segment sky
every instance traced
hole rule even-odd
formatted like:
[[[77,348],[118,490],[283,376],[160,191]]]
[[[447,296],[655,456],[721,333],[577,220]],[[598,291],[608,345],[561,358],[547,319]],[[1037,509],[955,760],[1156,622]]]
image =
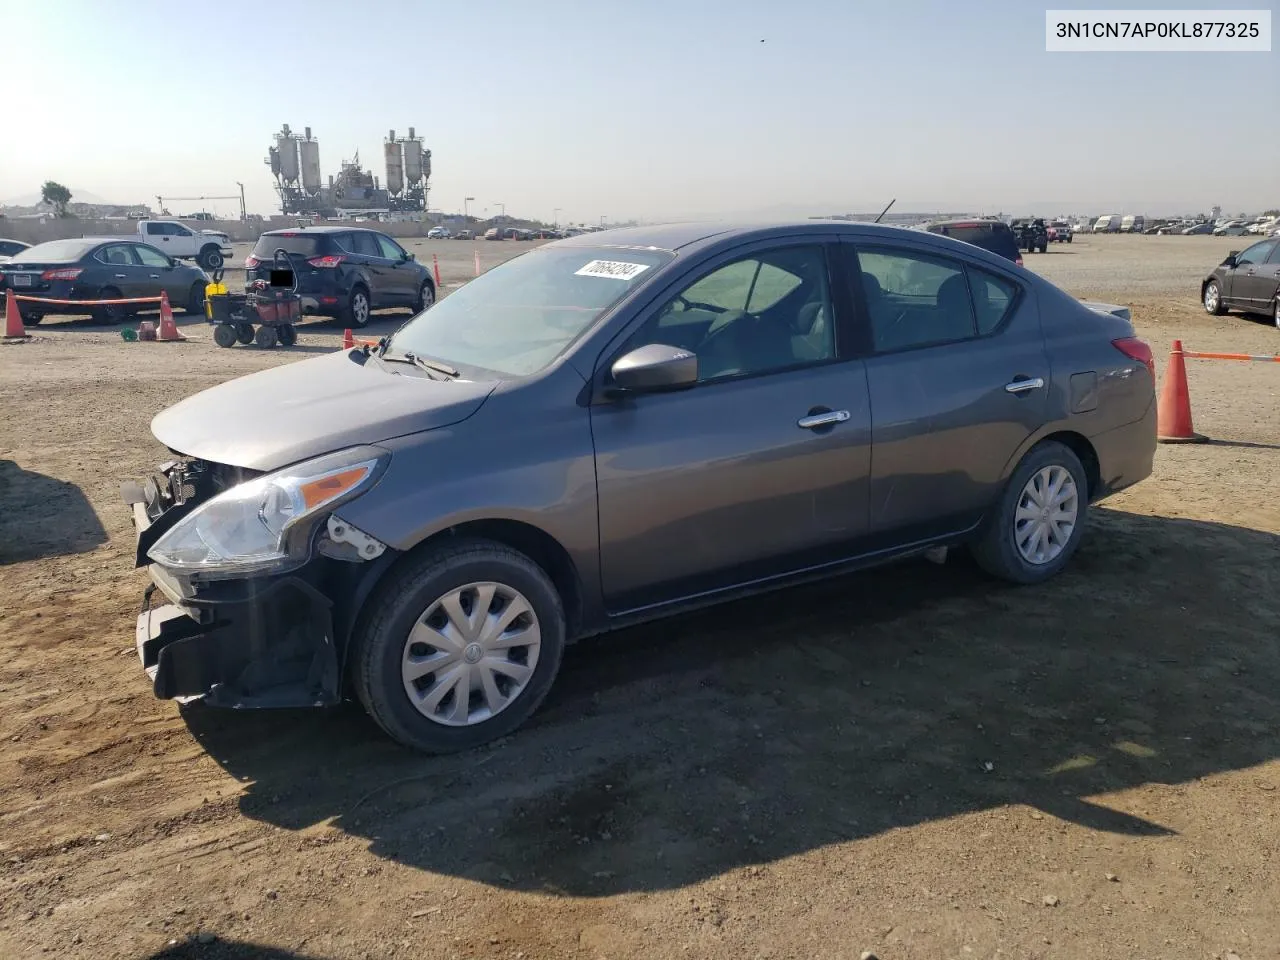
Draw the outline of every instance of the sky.
[[[896,211],[1051,213],[1253,211],[1280,204],[1280,46],[1269,53],[1046,53],[1044,9],[1099,8],[1103,3],[948,0],[661,0],[392,2],[388,0],[224,0],[220,3],[0,0],[6,109],[0,132],[0,203],[35,194],[47,178],[108,202],[154,204],[156,196],[234,195],[243,181],[250,212],[277,212],[266,151],[280,125],[313,128],[325,178],[355,153],[382,178],[382,138],[413,125],[433,152],[429,204],[445,212],[497,213],[562,222],[682,219],[706,216],[804,215],[876,210],[896,197]],[[1195,1],[1195,8],[1267,8],[1275,0]],[[173,205],[234,215],[237,201]],[[1127,0],[1124,9],[1159,6]]]

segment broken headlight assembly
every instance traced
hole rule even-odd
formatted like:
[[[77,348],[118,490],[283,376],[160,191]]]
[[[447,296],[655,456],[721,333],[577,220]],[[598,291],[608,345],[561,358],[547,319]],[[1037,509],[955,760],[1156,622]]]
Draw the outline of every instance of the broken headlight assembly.
[[[169,571],[196,580],[232,579],[262,573],[280,573],[303,565],[310,557],[314,530],[335,508],[371,490],[386,467],[390,454],[378,447],[362,446],[312,459],[239,484],[209,499],[173,526],[147,551],[150,559]]]

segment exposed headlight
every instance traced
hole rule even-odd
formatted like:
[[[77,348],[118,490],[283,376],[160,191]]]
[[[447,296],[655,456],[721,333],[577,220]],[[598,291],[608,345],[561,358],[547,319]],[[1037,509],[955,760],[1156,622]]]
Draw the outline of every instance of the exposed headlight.
[[[301,565],[308,559],[315,522],[329,514],[335,507],[367,491],[376,482],[390,457],[386,451],[373,447],[360,447],[308,461],[237,485],[207,501],[173,526],[148,550],[148,557],[168,570],[200,579],[230,579],[268,571],[279,572]]]

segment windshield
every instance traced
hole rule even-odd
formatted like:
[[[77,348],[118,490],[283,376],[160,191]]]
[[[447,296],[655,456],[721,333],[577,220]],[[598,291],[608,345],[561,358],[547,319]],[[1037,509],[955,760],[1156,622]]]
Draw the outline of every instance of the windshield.
[[[657,268],[671,259],[671,253],[654,249],[559,247],[553,245],[518,256],[470,281],[398,330],[387,345],[387,352],[408,352],[463,368],[468,367],[505,376],[527,376],[545,368],[627,292],[651,277]]]
[[[70,262],[79,260],[87,250],[94,246],[99,241],[88,241],[81,239],[68,239],[47,242],[35,245],[19,252],[15,259],[26,262]]]

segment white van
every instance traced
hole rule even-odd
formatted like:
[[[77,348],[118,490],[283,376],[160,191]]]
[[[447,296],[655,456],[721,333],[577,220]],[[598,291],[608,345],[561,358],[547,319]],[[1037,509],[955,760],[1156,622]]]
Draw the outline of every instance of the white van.
[[[1121,219],[1120,215],[1102,215],[1094,223],[1092,229],[1092,233],[1102,233],[1117,232],[1120,228]]]
[[[1119,232],[1132,233],[1142,233],[1145,228],[1145,220],[1143,216],[1139,215],[1127,215],[1122,218],[1119,228]]]

